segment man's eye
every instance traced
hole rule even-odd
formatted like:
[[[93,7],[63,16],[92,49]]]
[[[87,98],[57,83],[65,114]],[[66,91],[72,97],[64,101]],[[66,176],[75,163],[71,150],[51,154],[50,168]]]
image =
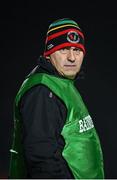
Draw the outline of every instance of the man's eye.
[[[67,48],[63,48],[59,51],[62,53],[67,53],[68,49]]]
[[[64,51],[67,50],[65,49],[67,48],[64,48],[60,50]]]
[[[62,51],[67,50],[68,50],[67,46],[66,48],[62,48],[61,50],[64,50]]]

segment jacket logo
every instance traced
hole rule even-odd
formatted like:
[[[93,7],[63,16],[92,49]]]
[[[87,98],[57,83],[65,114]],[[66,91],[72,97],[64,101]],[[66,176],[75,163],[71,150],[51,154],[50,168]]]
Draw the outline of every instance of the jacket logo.
[[[80,128],[79,132],[82,133],[88,130],[93,128],[94,126],[92,119],[90,115],[87,116],[81,120],[79,120],[79,124]]]

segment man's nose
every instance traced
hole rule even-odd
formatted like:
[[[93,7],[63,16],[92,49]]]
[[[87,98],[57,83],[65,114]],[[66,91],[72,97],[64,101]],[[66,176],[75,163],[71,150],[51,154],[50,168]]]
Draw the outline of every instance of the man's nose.
[[[75,57],[74,52],[71,48],[68,53],[68,57],[67,55],[69,61],[74,62],[75,61]]]

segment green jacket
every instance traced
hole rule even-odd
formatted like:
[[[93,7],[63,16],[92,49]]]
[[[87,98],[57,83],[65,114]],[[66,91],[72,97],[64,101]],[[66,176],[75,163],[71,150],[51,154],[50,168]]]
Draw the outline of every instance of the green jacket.
[[[10,173],[10,178],[19,178],[24,177],[25,171],[25,165],[23,157],[23,149],[21,143],[21,137],[20,137],[22,129],[22,124],[18,107],[20,101],[22,96],[32,87],[39,84],[43,84],[49,88],[63,101],[67,108],[67,115],[66,122],[64,126],[61,134],[64,138],[65,142],[65,146],[63,150],[62,154],[64,158],[67,162],[73,174],[76,179],[104,179],[103,158],[100,142],[91,117],[78,91],[75,87],[72,80],[59,78],[54,76],[41,73],[36,74],[32,75],[24,81],[17,95],[15,100],[14,111],[14,120],[15,118],[14,126],[15,124],[14,131],[14,137],[13,146],[11,150]]]

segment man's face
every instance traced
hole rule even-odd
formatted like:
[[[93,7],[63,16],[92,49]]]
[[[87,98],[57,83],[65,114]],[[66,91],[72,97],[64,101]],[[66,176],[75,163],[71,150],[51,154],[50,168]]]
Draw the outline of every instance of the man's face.
[[[83,60],[84,55],[82,51],[78,48],[74,47],[67,47],[63,49],[61,49],[55,52],[50,55],[50,60],[51,62],[55,67],[60,74],[70,79],[74,79],[76,75],[80,70]]]

